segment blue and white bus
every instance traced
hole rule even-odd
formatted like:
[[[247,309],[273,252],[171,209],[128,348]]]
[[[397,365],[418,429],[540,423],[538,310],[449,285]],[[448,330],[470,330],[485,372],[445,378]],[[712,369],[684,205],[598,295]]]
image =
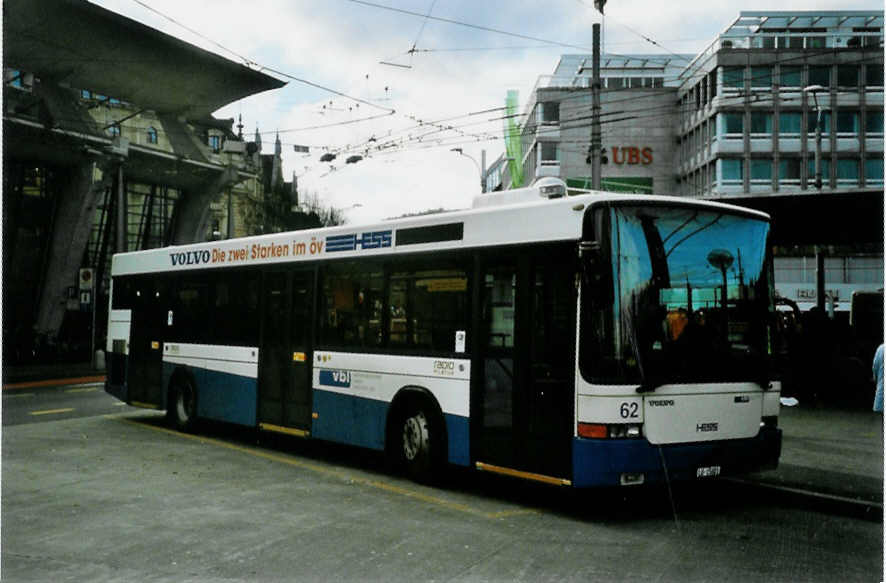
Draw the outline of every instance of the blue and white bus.
[[[450,464],[575,487],[628,485],[714,476],[776,467],[782,446],[778,422],[780,385],[770,377],[769,363],[775,319],[768,216],[745,208],[681,198],[592,192],[568,197],[563,182],[546,178],[534,187],[478,196],[472,209],[357,226],[350,225],[117,254],[113,260],[107,348],[109,369],[106,391],[132,405],[165,410],[173,425],[186,431],[202,418],[384,451],[419,478]]]

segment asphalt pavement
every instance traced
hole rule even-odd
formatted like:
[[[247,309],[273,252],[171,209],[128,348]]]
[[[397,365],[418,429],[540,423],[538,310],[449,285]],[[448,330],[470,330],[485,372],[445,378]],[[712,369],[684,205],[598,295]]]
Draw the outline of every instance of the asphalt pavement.
[[[805,503],[813,503],[879,520],[883,519],[884,466],[883,415],[869,410],[836,408],[813,403],[800,402],[793,406],[782,406],[779,421],[783,434],[782,454],[778,468],[744,476],[739,481],[770,490],[776,495],[792,499],[800,498]],[[104,372],[85,364],[63,364],[14,367],[3,367],[3,391],[25,386],[59,386],[103,376]]]

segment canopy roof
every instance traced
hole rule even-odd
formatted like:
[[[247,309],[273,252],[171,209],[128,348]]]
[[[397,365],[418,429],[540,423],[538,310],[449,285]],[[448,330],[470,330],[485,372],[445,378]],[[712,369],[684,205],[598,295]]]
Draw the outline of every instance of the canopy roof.
[[[286,85],[283,81],[254,70],[83,0],[4,0],[4,66],[33,73],[45,81],[52,81],[126,101],[147,109],[189,118],[204,118],[221,107],[244,97]]]

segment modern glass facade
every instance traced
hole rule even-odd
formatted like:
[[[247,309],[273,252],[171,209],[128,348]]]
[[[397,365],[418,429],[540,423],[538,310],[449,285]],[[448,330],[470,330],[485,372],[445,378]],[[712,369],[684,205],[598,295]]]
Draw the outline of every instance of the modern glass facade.
[[[744,11],[699,55],[601,55],[602,189],[721,199],[773,198],[824,193],[881,196],[884,183],[884,132],[883,11]],[[553,75],[540,77],[525,109],[526,119],[522,128],[524,176],[529,184],[538,176],[559,176],[572,190],[591,188],[590,128],[592,55],[563,55]],[[830,249],[831,259],[844,265],[844,275],[828,274],[828,282],[840,283],[841,310],[849,306],[844,300],[848,289],[880,289],[883,283],[882,242]],[[808,273],[797,283],[780,266],[812,260],[812,246],[789,250],[778,248],[784,261],[775,263],[778,289],[809,294]],[[821,190],[815,185],[817,135],[821,135],[820,156]],[[860,261],[865,264],[864,282],[854,273]]]

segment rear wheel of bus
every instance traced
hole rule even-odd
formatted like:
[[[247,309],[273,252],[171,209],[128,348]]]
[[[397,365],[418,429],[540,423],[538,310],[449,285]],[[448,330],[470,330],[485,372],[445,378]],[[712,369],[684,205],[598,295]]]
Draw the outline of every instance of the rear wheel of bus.
[[[433,482],[439,477],[443,464],[443,436],[441,422],[433,408],[422,400],[415,399],[399,409],[394,423],[389,433],[389,453],[398,467],[404,469],[409,476],[418,482]]]
[[[197,396],[196,388],[191,380],[184,375],[180,375],[172,381],[167,406],[167,418],[172,427],[180,431],[190,432],[194,430],[196,423],[196,400]]]

